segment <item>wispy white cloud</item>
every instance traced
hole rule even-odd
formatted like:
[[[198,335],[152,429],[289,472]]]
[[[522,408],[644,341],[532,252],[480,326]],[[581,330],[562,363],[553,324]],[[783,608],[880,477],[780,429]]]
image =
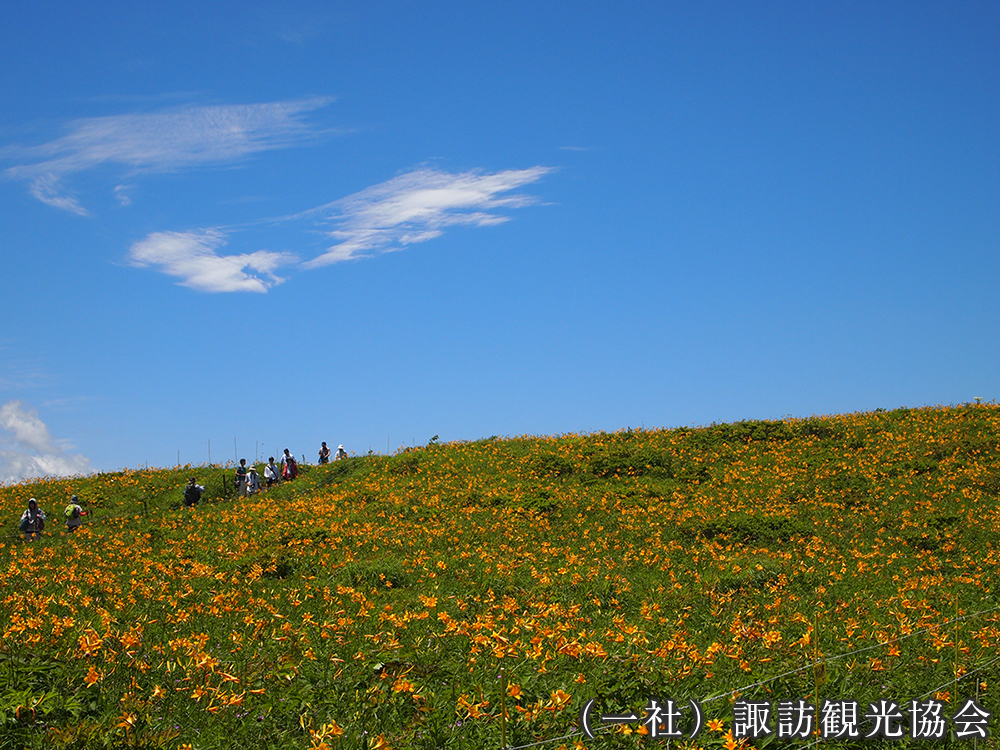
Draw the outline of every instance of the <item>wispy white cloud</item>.
[[[440,236],[447,227],[463,225],[482,227],[507,221],[508,217],[494,211],[498,209],[523,207],[538,202],[534,197],[509,192],[539,179],[552,169],[536,165],[528,169],[486,173],[476,172],[450,173],[430,168],[420,169],[400,176],[347,197],[305,212],[297,217],[315,217],[335,227],[326,234],[336,242],[317,257],[303,264],[304,268],[315,268],[374,253],[395,250]]]
[[[12,400],[0,407],[0,483],[18,482],[24,479],[46,476],[65,477],[91,472],[89,459],[79,454],[65,453],[67,447],[64,441],[54,441],[47,427],[33,408],[18,400]]]
[[[211,292],[264,292],[284,280],[273,273],[279,268],[293,263],[298,259],[286,252],[257,251],[249,254],[219,255],[218,250],[228,242],[227,235],[221,230],[210,229],[197,232],[160,232],[152,234],[131,247],[129,255],[133,266],[153,267],[167,274],[181,279],[180,284],[197,290]]]
[[[281,268],[313,269],[342,261],[403,248],[440,236],[448,227],[463,225],[480,227],[494,225],[509,220],[497,210],[527,206],[538,202],[534,197],[510,192],[537,180],[551,170],[545,166],[487,174],[478,172],[450,173],[429,168],[413,171],[344,198],[292,216],[266,221],[275,227],[308,220],[318,223],[325,236],[337,241],[314,258],[300,264],[295,254],[262,250],[246,254],[225,255],[220,252],[236,228],[213,228],[184,232],[156,232],[131,246],[128,259],[134,266],[153,267],[180,280],[181,285],[207,292],[264,292],[285,280],[274,273]]]
[[[311,14],[307,17],[290,18],[282,20],[273,32],[277,38],[285,42],[301,47],[308,43],[324,36],[328,33],[328,24],[325,16],[317,14]]]
[[[32,195],[40,201],[51,206],[83,216],[89,215],[88,211],[82,206],[76,198],[62,193],[62,187],[59,175],[52,173],[36,174],[31,180],[29,190]]]
[[[50,385],[53,379],[51,374],[40,361],[22,358],[24,347],[23,342],[15,341],[11,343],[0,341],[0,389],[14,391],[25,390]]]
[[[75,120],[65,136],[41,145],[30,147],[10,147],[0,152],[0,156],[23,162],[4,171],[7,178],[27,180],[31,194],[41,201],[58,208],[82,215],[88,212],[77,199],[68,194],[62,183],[67,176],[103,165],[116,165],[134,173],[167,172],[194,166],[236,162],[258,152],[291,146],[316,135],[317,130],[306,121],[307,114],[332,102],[327,96],[295,101],[242,105],[187,106],[159,112],[130,114]]]
[[[46,409],[53,411],[73,411],[86,404],[102,400],[98,397],[90,396],[69,396],[42,401],[41,406]]]
[[[130,186],[122,184],[124,185],[119,185],[114,188],[115,197],[119,200],[120,205],[125,206],[131,205],[131,196],[130,194],[131,190]]]
[[[118,167],[126,173],[111,183],[120,206],[132,204],[131,176],[144,173],[162,173],[199,166],[236,163],[255,153],[300,144],[320,133],[306,115],[332,102],[331,98],[319,97],[301,100],[248,105],[185,106],[166,110],[75,120],[66,135],[38,146],[0,148],[0,158],[20,162],[1,173],[8,179],[25,180],[33,197],[51,206],[83,216],[90,213],[67,185],[72,175],[101,167]],[[303,213],[270,222],[277,225],[304,219],[315,221],[332,244],[299,267],[311,269],[355,258],[399,249],[440,236],[447,228],[461,225],[483,227],[509,220],[499,211],[534,204],[536,198],[511,192],[542,177],[551,169],[539,166],[527,169],[485,173],[477,171],[451,173],[431,168],[419,169]],[[291,253],[262,250],[245,254],[225,255],[220,253],[233,229],[213,228],[182,232],[155,232],[130,247],[129,258],[132,265],[150,267],[180,279],[179,284],[203,291],[240,291],[263,292],[284,280],[274,272],[299,262]]]

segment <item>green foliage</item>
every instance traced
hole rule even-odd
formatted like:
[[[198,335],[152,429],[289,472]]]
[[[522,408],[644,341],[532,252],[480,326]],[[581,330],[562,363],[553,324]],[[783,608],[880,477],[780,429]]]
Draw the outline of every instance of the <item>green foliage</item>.
[[[421,459],[418,453],[414,451],[408,451],[390,460],[389,469],[393,474],[404,476],[415,474],[420,468]]]
[[[591,458],[590,469],[595,476],[604,478],[615,477],[636,477],[648,474],[667,476],[672,476],[672,462],[669,456],[652,448],[637,448],[627,446],[615,448],[608,453],[598,453]]]
[[[812,528],[803,521],[783,516],[757,516],[746,514],[733,514],[705,522],[688,522],[681,527],[681,534],[689,538],[698,537],[705,539],[714,539],[719,538],[728,542],[746,544],[788,542],[797,537],[804,537],[811,534]]]
[[[408,577],[398,561],[389,559],[366,562],[352,562],[347,564],[336,573],[336,579],[342,581],[346,585],[358,588],[401,588],[407,585]]]
[[[370,464],[366,457],[358,456],[334,461],[325,465],[316,467],[316,473],[323,475],[315,479],[319,486],[328,486],[340,483],[349,478],[357,478],[366,472]]]
[[[568,458],[564,456],[552,453],[545,453],[534,459],[534,467],[539,476],[548,477],[560,477],[573,475],[577,470],[577,466]]]
[[[832,696],[908,700],[944,685],[956,698],[984,683],[982,703],[995,712],[1000,665],[992,665],[998,614],[991,613],[1000,570],[1000,408],[972,406],[657,430],[441,444],[436,440],[393,456],[370,455],[301,468],[300,477],[244,499],[234,496],[231,466],[128,471],[0,488],[0,750],[31,748],[311,748],[323,726],[343,729],[326,740],[336,750],[372,748],[380,739],[397,748],[499,747],[500,667],[519,692],[508,697],[507,743],[521,745],[560,738],[572,731],[584,700],[598,698],[595,714],[637,711],[653,696],[701,700],[741,689],[756,698]],[[75,492],[89,512],[80,531],[68,535],[56,520],[39,540],[26,545],[12,522],[31,495],[48,511],[61,509]],[[182,487],[191,475],[208,489],[197,508],[182,507]],[[646,744],[617,733],[586,743],[588,750]],[[706,704],[709,718],[731,719],[730,703],[722,699]],[[725,745],[722,732],[705,732],[696,744],[715,750]],[[822,679],[811,662],[823,658]],[[80,644],[100,638],[92,652]]]

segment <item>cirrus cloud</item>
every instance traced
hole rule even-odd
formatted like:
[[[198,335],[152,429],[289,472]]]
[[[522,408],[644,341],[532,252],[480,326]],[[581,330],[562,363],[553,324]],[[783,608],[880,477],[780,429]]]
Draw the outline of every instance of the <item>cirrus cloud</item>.
[[[87,215],[89,211],[62,185],[67,176],[104,165],[124,167],[130,173],[162,173],[195,166],[235,162],[259,152],[291,146],[314,138],[317,132],[306,120],[305,115],[332,102],[330,97],[317,97],[302,100],[243,105],[188,106],[159,112],[126,114],[74,120],[66,135],[38,146],[5,148],[0,156],[26,162],[4,170],[6,178],[27,180],[32,195],[44,203],[80,215]]]
[[[534,197],[509,192],[536,181],[549,172],[552,168],[538,166],[527,169],[487,173],[474,171],[454,173],[428,168],[415,170],[299,215],[319,217],[321,222],[335,225],[325,233],[336,242],[317,257],[302,264],[306,268],[316,268],[371,253],[395,250],[440,236],[445,228],[462,225],[481,227],[507,222],[508,217],[494,211],[504,208],[519,208],[538,202]]]
[[[269,225],[281,227],[309,221],[334,243],[305,263],[289,252],[258,251],[246,254],[219,254],[236,228],[212,228],[181,232],[171,231],[155,232],[130,247],[129,258],[132,265],[154,268],[182,280],[178,284],[206,292],[264,292],[285,280],[274,273],[281,267],[309,270],[347,260],[395,250],[438,237],[449,227],[464,226],[484,227],[499,224],[510,219],[499,210],[524,207],[539,202],[534,197],[510,192],[541,178],[552,169],[540,166],[527,169],[487,173],[473,171],[458,173],[426,168],[409,172],[349,196],[291,216],[266,221]]]
[[[420,168],[300,213],[275,219],[252,220],[239,227],[212,227],[190,230],[153,232],[131,246],[128,254],[131,265],[153,268],[178,279],[180,285],[207,292],[264,292],[285,280],[274,273],[280,268],[314,269],[347,260],[401,249],[436,238],[454,226],[486,227],[510,220],[504,211],[537,203],[535,197],[515,192],[553,170],[546,166],[485,173],[481,171],[450,172],[433,168]],[[74,120],[64,136],[36,146],[0,149],[0,157],[22,162],[2,172],[6,178],[27,181],[31,194],[43,203],[81,216],[90,212],[67,185],[70,176],[100,167],[117,167],[127,173],[109,185],[121,206],[132,205],[130,175],[167,172],[208,165],[233,164],[255,153],[303,143],[321,134],[306,116],[333,101],[328,97],[247,105],[188,106],[150,113],[135,113]],[[234,232],[258,230],[263,223],[283,232],[302,222],[311,222],[308,232],[325,237],[327,245],[304,263],[291,253],[263,250],[227,255],[220,252]],[[308,247],[300,238],[281,239],[286,246]]]

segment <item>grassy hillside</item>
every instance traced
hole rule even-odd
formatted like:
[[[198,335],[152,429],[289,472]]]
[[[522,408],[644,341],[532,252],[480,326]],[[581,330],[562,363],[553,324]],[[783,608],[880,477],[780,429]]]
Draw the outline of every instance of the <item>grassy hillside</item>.
[[[763,701],[856,699],[864,714],[870,702],[940,699],[949,717],[971,696],[996,713],[1000,672],[996,591],[1000,569],[1000,407],[972,405],[682,429],[432,444],[395,456],[364,456],[304,470],[299,479],[245,500],[226,495],[233,468],[211,467],[131,471],[0,488],[0,748],[440,748],[497,748],[555,739],[542,747],[631,747],[662,742],[642,735],[643,725],[600,724],[600,714],[642,714],[650,698],[699,701],[711,726],[682,747],[765,746],[733,738],[733,697]],[[51,520],[43,537],[27,545],[16,529],[28,497],[36,497]],[[75,535],[61,529],[61,510],[74,492],[91,514]],[[193,474],[209,491],[199,507],[182,507],[182,485]],[[581,707],[593,697],[594,740],[573,736]],[[771,746],[803,744],[774,738]]]

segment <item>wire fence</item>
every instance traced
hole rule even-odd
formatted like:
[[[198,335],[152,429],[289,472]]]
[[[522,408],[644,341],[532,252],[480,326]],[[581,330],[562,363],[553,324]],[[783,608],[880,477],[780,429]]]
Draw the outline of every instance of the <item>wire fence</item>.
[[[928,626],[904,635],[864,647],[845,652],[816,659],[795,669],[758,681],[735,687],[701,700],[698,705],[706,705],[722,699],[735,696],[810,670],[868,652],[878,650],[963,621],[977,618],[1000,611],[1000,605],[972,613],[947,619],[941,623]],[[923,700],[944,690],[953,684],[956,689],[959,682],[984,671],[995,664],[1000,663],[1000,655],[991,658],[960,675],[956,672],[955,677],[941,685],[923,694],[915,700]],[[500,750],[523,750],[586,737],[582,729],[577,729],[562,736],[533,742],[529,744],[500,746]],[[612,725],[601,727],[591,732],[595,735],[613,732],[617,727]],[[680,711],[691,710],[685,707],[680,707]],[[977,698],[979,684],[977,680]]]

